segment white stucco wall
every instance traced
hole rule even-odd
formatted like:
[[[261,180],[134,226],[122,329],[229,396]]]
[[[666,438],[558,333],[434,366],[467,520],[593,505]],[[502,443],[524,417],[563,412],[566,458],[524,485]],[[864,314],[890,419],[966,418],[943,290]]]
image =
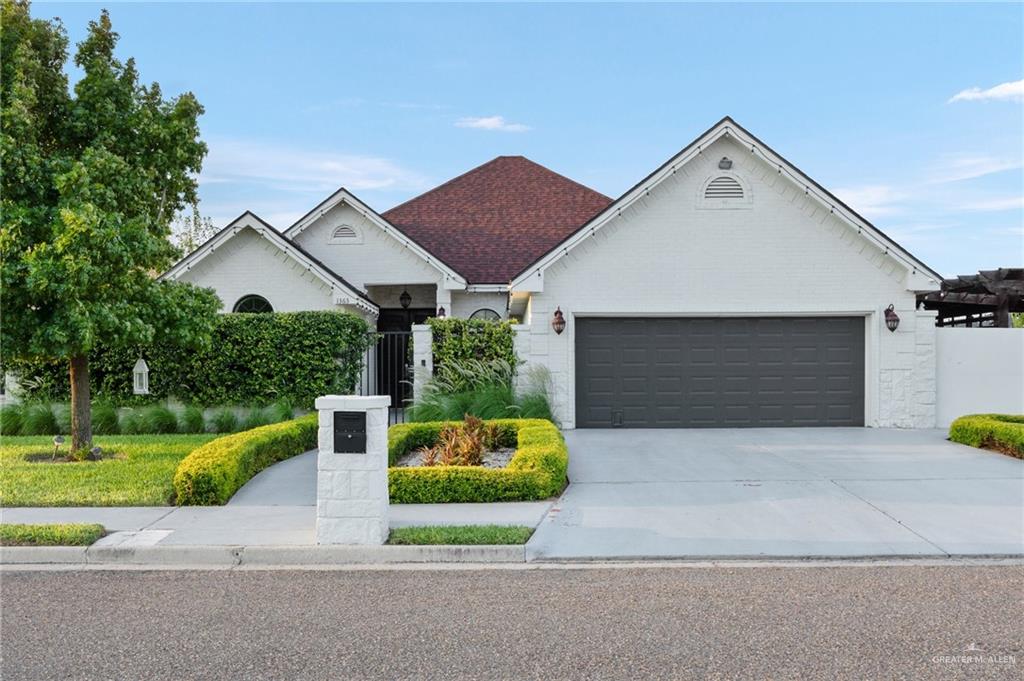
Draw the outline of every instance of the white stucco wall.
[[[451,297],[451,316],[459,318],[467,318],[476,311],[486,307],[495,311],[503,318],[507,318],[507,303],[508,297],[506,293],[491,293],[460,291],[453,291]]]
[[[290,237],[298,244],[356,287],[365,290],[367,286],[386,285],[440,284],[444,276],[435,268],[379,228],[347,204],[338,204],[298,234]],[[348,225],[359,231],[361,243],[340,244],[331,242],[334,231],[341,225]]]
[[[999,413],[1024,414],[1024,329],[943,327],[936,329],[936,369],[937,425],[944,428],[959,416],[980,413]]]
[[[270,302],[274,310],[280,312],[307,310],[329,310],[342,309],[334,304],[331,287],[296,262],[252,229],[244,228],[178,278],[183,281],[214,289],[224,304],[223,311],[230,312],[237,301],[245,295],[254,294],[262,296]]]
[[[528,361],[547,365],[555,382],[555,408],[565,427],[574,427],[574,354],[576,317],[606,315],[847,315],[865,317],[866,365],[866,426],[930,427],[935,425],[934,313],[916,313],[914,293],[907,290],[904,267],[867,241],[779,173],[730,140],[719,140],[545,272],[542,292],[533,293],[528,309],[530,332]],[[723,155],[734,160],[733,174],[745,183],[752,201],[742,209],[707,209],[697,199],[706,180],[720,172],[714,166]],[[892,302],[902,321],[896,334],[885,329],[881,313]],[[569,323],[564,333],[556,336],[549,325],[556,306],[560,306]]]

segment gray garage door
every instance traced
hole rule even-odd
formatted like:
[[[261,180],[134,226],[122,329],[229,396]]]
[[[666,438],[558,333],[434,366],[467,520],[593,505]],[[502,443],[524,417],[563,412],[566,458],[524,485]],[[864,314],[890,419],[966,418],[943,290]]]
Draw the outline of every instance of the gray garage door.
[[[755,427],[778,426],[858,426],[864,423],[864,319],[860,317],[805,318],[579,318],[576,323],[576,419],[578,427]]]

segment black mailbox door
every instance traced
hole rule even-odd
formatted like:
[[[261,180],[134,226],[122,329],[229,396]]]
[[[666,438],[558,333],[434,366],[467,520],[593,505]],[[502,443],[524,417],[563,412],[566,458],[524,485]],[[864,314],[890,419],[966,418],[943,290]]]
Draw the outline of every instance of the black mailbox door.
[[[334,453],[366,453],[366,412],[357,412],[335,411],[334,416]]]

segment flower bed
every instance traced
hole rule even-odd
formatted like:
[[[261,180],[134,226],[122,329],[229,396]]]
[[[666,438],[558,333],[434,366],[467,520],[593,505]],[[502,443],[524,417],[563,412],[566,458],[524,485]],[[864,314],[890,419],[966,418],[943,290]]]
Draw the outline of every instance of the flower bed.
[[[399,459],[413,450],[433,446],[446,425],[461,427],[459,422],[432,422],[399,424],[389,428],[389,490],[391,503],[460,503],[538,500],[558,495],[565,486],[568,461],[568,451],[560,432],[550,421],[539,419],[497,419],[484,422],[497,430],[496,438],[498,446],[514,446],[517,450],[505,468],[486,468],[482,466],[443,466],[393,467]]]
[[[957,419],[950,425],[949,440],[963,444],[994,450],[1018,458],[1024,459],[1024,415],[979,414],[964,416]]]

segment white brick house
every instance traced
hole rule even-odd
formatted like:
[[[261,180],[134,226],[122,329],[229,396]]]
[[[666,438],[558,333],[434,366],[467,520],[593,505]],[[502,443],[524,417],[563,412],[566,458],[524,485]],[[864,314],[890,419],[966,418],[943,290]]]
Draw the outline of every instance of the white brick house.
[[[633,426],[638,427],[830,425],[925,427],[935,426],[934,312],[916,311],[916,292],[936,289],[941,277],[729,118],[725,118],[614,202],[523,159],[500,158],[380,216],[342,189],[281,235],[251,214],[245,214],[166,274],[214,288],[229,307],[250,293],[264,297],[275,310],[343,308],[371,317],[398,308],[393,302],[404,289],[425,316],[440,307],[459,317],[487,309],[523,320],[517,344],[523,360],[551,369],[557,414],[565,427]],[[885,309],[891,304],[900,321],[895,333],[886,328]],[[564,314],[565,331],[556,334],[552,322],[556,308]]]

